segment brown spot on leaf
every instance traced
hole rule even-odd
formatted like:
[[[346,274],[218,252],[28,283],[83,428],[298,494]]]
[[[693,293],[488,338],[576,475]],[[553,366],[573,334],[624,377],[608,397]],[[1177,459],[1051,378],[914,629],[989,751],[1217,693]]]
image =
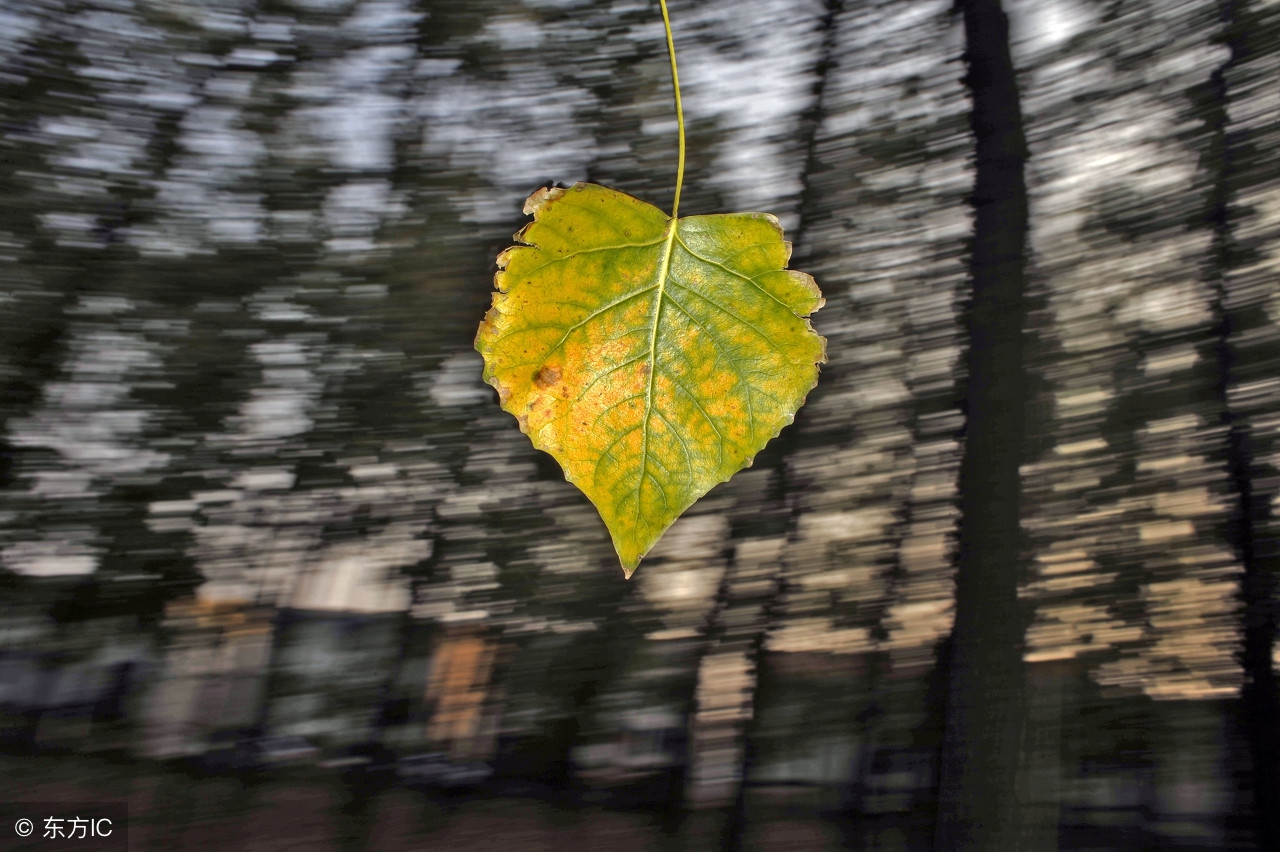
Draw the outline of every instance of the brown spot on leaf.
[[[558,382],[561,377],[561,372],[558,367],[551,365],[545,365],[537,371],[533,377],[533,381],[538,388],[545,390]]]

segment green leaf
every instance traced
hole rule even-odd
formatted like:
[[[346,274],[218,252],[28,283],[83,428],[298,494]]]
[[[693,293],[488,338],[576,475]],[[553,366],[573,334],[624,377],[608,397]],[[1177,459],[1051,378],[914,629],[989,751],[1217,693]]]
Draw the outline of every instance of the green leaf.
[[[485,359],[484,379],[498,390],[503,409],[514,415],[534,446],[551,454],[598,509],[610,533],[627,578],[670,525],[701,496],[745,466],[788,423],[816,383],[826,344],[805,319],[824,302],[810,275],[785,269],[791,251],[774,216],[761,213],[696,216],[673,219],[654,206],[605,187],[580,183],[568,189],[540,189],[527,200],[524,210],[535,218],[514,237],[520,243],[499,255],[493,303],[477,334],[476,347]]]

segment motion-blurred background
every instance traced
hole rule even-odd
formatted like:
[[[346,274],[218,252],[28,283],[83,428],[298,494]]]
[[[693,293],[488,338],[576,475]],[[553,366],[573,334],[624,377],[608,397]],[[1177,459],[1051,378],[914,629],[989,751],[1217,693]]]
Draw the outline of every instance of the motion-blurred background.
[[[956,487],[963,432],[962,320],[972,222],[973,146],[960,21],[945,0],[672,0],[691,146],[682,212],[774,211],[828,300],[814,321],[831,358],[799,419],[745,471],[698,503],[626,583],[595,511],[499,409],[470,344],[527,193],[548,181],[594,180],[667,207],[674,187],[676,132],[660,15],[643,0],[12,0],[0,8],[0,799],[130,801],[134,849],[549,849],[931,849],[955,574]],[[1019,787],[1042,849],[1258,849],[1252,766],[1280,734],[1276,714],[1246,712],[1247,687],[1273,685],[1280,450],[1280,6],[1270,0],[1015,0],[1008,8],[1030,155],[1031,432],[1024,478],[1027,728]]]

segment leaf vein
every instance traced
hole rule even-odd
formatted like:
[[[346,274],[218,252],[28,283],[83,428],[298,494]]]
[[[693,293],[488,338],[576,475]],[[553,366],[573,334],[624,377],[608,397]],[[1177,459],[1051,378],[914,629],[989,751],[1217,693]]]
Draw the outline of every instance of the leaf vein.
[[[657,277],[657,296],[655,300],[649,346],[649,357],[650,367],[647,386],[645,412],[644,411],[641,456],[641,469],[643,475],[648,475],[648,462],[649,424],[653,408],[653,394],[655,375],[657,371],[656,347],[671,259],[678,230],[678,219],[673,218],[668,221],[665,248],[662,255]],[[635,522],[639,524],[641,499],[637,499]],[[639,491],[642,495],[644,478],[642,478]]]
[[[794,309],[762,286],[755,279],[733,269],[718,261],[703,256],[694,251],[677,236],[681,246],[686,252],[696,259],[708,265],[713,266],[733,276],[749,283],[762,293],[789,311],[794,314]]]
[[[732,355],[724,349],[717,336],[704,325],[672,295],[670,301],[693,322],[703,330],[730,367],[747,389],[745,396],[747,407],[748,422],[754,424],[755,417],[750,388],[744,373],[739,367]],[[723,454],[723,440],[721,451]]]
[[[611,367],[594,378],[586,385],[582,389],[575,398],[575,401],[581,401],[585,396],[589,390],[602,380],[623,369],[646,358],[646,354],[643,353],[626,361]]]
[[[624,243],[612,245],[578,249],[567,254],[550,258],[537,266],[527,270],[523,270],[521,274],[527,276],[532,275],[547,267],[579,257],[583,255],[634,248],[643,248],[660,244],[664,238],[660,237],[655,240],[639,243]],[[524,248],[530,248],[545,253],[551,251],[540,245],[526,244]]]
[[[726,440],[715,422],[702,405],[699,399],[678,379],[672,377],[672,383],[690,399],[719,439],[717,468],[723,464],[724,451]]]
[[[686,470],[691,482],[693,478],[693,470],[692,457],[687,443],[675,424],[659,409],[656,413],[668,426],[684,452]],[[663,465],[661,466],[669,473],[670,469]]]
[[[600,454],[599,459],[602,459],[610,454],[613,448],[627,436],[641,427],[638,425],[628,429],[620,430],[613,440]],[[600,464],[598,459],[593,472],[593,486],[595,483],[595,478],[599,475]]]
[[[606,312],[657,288],[659,285],[652,285],[622,297],[606,305],[599,308],[578,322],[568,328],[557,342],[547,350],[547,356],[559,350],[571,335],[580,328]],[[557,329],[557,326],[540,326],[539,328]]]
[[[718,303],[699,292],[694,288],[673,279],[672,283],[695,296],[730,317],[741,325],[747,328],[773,346],[773,338],[754,325]]]

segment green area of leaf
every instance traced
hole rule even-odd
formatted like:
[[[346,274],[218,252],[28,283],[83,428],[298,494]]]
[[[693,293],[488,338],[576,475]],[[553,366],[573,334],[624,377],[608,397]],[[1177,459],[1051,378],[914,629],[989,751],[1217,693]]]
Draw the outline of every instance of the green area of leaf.
[[[601,513],[627,577],[670,525],[700,497],[744,467],[788,423],[816,383],[819,363],[825,361],[825,340],[812,330],[807,317],[824,303],[811,276],[785,268],[791,251],[774,216],[760,213],[673,217],[640,200],[601,186],[579,183],[570,188],[539,189],[526,201],[525,212],[535,218],[514,237],[520,243],[499,255],[493,303],[477,334],[476,347],[485,360],[484,379],[498,390],[503,409],[515,416],[536,447],[552,455]]]

